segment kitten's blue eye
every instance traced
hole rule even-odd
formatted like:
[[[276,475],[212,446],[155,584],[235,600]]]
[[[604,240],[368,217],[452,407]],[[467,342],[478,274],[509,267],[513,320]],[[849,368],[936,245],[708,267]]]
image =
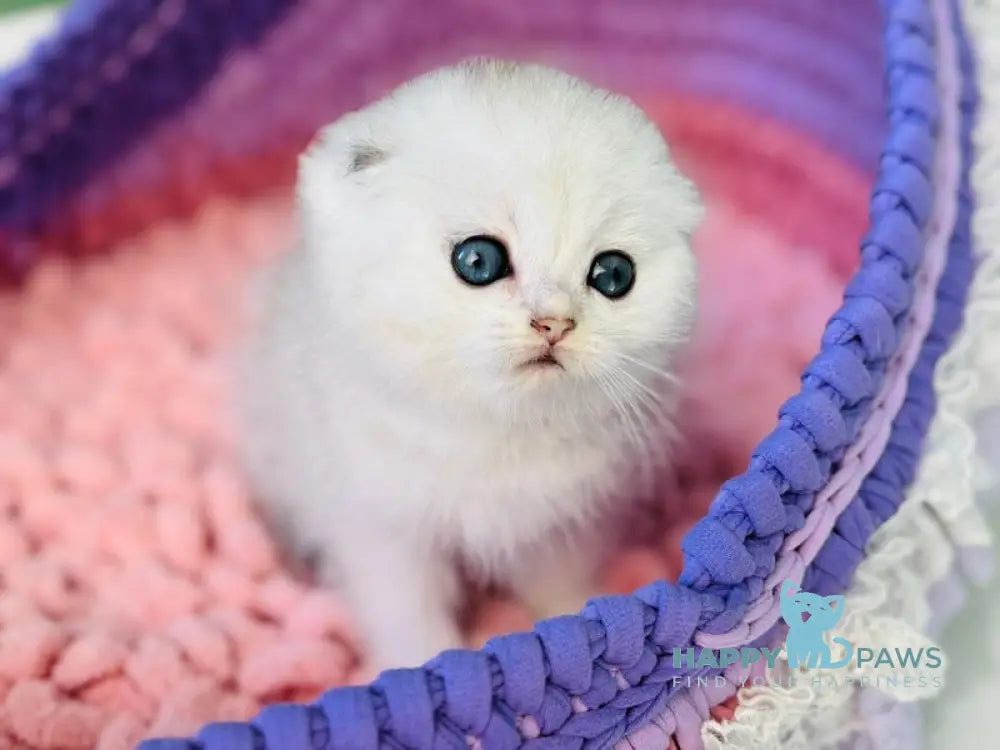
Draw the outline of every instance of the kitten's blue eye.
[[[635,278],[635,267],[631,257],[619,251],[604,251],[596,256],[589,271],[587,283],[601,294],[611,299],[616,299],[625,296],[632,288]]]
[[[509,261],[506,249],[502,243],[495,239],[485,236],[474,236],[462,241],[454,247],[451,257],[452,266],[457,275],[464,281],[473,286],[483,286],[491,284],[510,273]]]

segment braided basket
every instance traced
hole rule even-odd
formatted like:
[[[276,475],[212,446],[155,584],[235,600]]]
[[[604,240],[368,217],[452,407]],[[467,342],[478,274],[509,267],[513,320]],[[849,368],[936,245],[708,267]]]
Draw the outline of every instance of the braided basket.
[[[660,90],[736,104],[806,133],[875,179],[858,266],[795,393],[782,405],[776,427],[761,440],[745,473],[724,483],[710,509],[683,540],[684,567],[678,583],[658,582],[627,595],[596,598],[580,614],[538,622],[532,631],[494,638],[480,651],[448,651],[419,669],[384,672],[371,686],[332,689],[313,703],[272,705],[248,723],[209,723],[194,739],[146,740],[144,750],[382,750],[390,748],[572,749],[736,746],[724,726],[752,720],[750,703],[727,722],[712,722],[710,710],[732,697],[761,667],[698,668],[672,664],[674,648],[778,647],[786,633],[779,620],[779,586],[788,578],[821,595],[850,592],[881,528],[897,514],[918,471],[936,407],[935,367],[959,330],[976,267],[972,239],[972,137],[978,102],[976,68],[961,12],[955,0],[798,0],[794,2],[706,0],[553,0],[393,0],[78,0],[70,6],[57,33],[0,82],[0,267],[12,279],[22,279],[47,252],[93,253],[165,216],[190,211],[214,193],[249,193],[292,179],[295,156],[318,126],[431,65],[482,52],[540,58],[642,99],[645,91]]]

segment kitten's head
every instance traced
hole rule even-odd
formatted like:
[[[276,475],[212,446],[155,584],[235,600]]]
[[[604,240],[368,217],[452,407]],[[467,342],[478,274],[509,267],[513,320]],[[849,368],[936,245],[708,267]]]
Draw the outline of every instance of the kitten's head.
[[[782,616],[787,624],[794,629],[812,630],[821,632],[831,629],[840,619],[843,613],[844,596],[838,595],[824,597],[819,595],[802,591],[794,582],[786,580],[781,587],[780,604]]]
[[[686,338],[692,321],[695,273],[689,238],[702,213],[697,192],[673,165],[657,128],[631,103],[559,72],[536,66],[477,60],[420,77],[369,108],[346,116],[325,130],[302,159],[299,192],[303,224],[303,252],[315,255],[319,279],[341,336],[347,338],[365,371],[388,387],[414,388],[456,409],[487,409],[511,419],[584,404],[597,416],[645,409],[659,395],[678,344]]]

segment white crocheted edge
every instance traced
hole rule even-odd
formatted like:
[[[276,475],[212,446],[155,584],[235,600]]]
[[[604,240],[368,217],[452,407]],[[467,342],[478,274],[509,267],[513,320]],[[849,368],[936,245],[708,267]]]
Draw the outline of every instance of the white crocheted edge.
[[[927,438],[917,475],[899,512],[877,531],[847,593],[844,616],[835,633],[851,642],[918,648],[933,645],[928,635],[940,613],[934,613],[927,598],[933,585],[952,580],[954,566],[962,567],[964,549],[989,549],[991,537],[976,505],[976,494],[999,488],[1000,475],[977,456],[974,422],[983,410],[1000,405],[1000,342],[994,333],[1000,329],[1000,0],[963,0],[964,16],[978,59],[981,102],[974,140],[977,149],[972,174],[976,205],[973,221],[974,252],[978,260],[961,331],[938,365],[934,376],[938,405]],[[777,686],[742,688],[732,722],[708,721],[701,734],[706,750],[773,750],[816,750],[853,740],[854,747],[904,748],[911,750],[920,745],[918,720],[908,702],[933,696],[940,689],[928,680],[926,687],[890,690],[844,688],[844,678],[875,677],[874,669],[829,672],[839,680],[839,689],[817,691],[807,686],[790,689]]]

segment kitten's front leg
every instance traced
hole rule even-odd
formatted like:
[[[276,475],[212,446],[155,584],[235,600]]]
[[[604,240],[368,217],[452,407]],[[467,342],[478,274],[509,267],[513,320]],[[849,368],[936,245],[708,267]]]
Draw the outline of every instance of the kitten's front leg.
[[[353,529],[338,541],[337,570],[329,577],[339,579],[340,587],[353,610],[365,640],[368,671],[419,666],[445,649],[461,647],[462,642],[455,611],[460,591],[456,568],[433,549],[425,548],[415,539],[382,528]]]
[[[596,534],[579,534],[571,536],[562,536],[547,543],[522,551],[509,569],[507,582],[514,594],[537,620],[561,615],[578,613],[590,598],[598,594],[598,575],[604,559],[604,544]]]

